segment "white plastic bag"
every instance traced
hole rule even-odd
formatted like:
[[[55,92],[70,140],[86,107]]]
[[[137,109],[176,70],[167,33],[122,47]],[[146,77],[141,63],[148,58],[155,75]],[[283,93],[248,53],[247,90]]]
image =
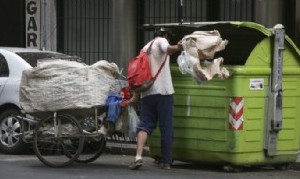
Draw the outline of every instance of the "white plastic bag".
[[[139,121],[139,118],[134,108],[130,105],[128,107],[129,122],[129,126],[128,137],[131,139],[136,137],[136,132]]]
[[[119,117],[116,122],[115,127],[115,131],[119,131],[119,132],[127,134],[129,130],[129,116],[127,106],[126,108],[122,108],[121,113]]]
[[[193,66],[197,63],[199,63],[199,60],[196,58],[190,55],[185,51],[182,51],[181,55],[178,56],[177,60],[178,66],[179,64],[179,69],[182,74],[188,74],[192,75],[193,73]]]

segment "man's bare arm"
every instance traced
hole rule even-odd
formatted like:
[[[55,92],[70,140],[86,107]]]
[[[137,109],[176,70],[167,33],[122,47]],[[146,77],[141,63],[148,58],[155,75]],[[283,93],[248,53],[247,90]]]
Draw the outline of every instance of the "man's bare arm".
[[[170,55],[178,51],[182,50],[182,44],[180,40],[177,44],[178,45],[169,45],[167,49],[167,54]]]
[[[179,45],[169,45],[167,49],[167,54],[170,55],[180,50],[178,46]]]

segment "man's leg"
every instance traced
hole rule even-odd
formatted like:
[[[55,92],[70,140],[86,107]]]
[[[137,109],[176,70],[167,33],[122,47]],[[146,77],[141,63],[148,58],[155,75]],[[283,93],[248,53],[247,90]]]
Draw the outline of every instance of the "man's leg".
[[[157,95],[153,95],[142,98],[141,103],[141,112],[140,121],[137,128],[137,142],[136,155],[135,162],[134,162],[128,167],[131,169],[138,169],[141,165],[142,167],[142,155],[146,141],[147,143],[148,134],[150,135],[157,125],[157,118],[156,105]]]
[[[173,96],[171,95],[165,95],[167,96],[162,96],[159,107],[161,111],[160,110],[159,119],[160,117],[159,123],[161,134],[161,146],[162,158],[161,160],[162,164],[167,164],[168,166],[171,165],[172,161],[172,157],[171,155],[172,151],[173,137],[173,127],[172,123],[173,113]]]
[[[148,135],[144,130],[143,132],[142,130],[138,132],[137,137],[137,141],[136,156],[135,161],[129,165],[129,168],[133,170],[140,168],[143,164],[142,158],[143,150],[147,140]]]
[[[142,130],[138,132],[137,139],[137,147],[136,156],[136,160],[139,159],[143,158],[142,157],[143,150],[145,145],[147,141],[148,134],[144,131],[142,131]]]

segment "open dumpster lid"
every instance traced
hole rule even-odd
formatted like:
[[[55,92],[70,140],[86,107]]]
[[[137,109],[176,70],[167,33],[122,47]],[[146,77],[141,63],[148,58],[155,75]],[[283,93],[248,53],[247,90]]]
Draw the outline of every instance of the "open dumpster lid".
[[[272,34],[272,29],[267,28],[257,23],[251,22],[231,21],[217,21],[215,22],[194,22],[176,23],[172,23],[152,24],[144,24],[143,27],[144,30],[154,30],[155,27],[160,26],[168,27],[173,30],[171,31],[173,32],[182,30],[183,28],[200,29],[206,29],[210,27],[220,27],[224,28],[229,27],[228,25],[230,25],[236,28],[241,27],[245,27],[254,29],[259,31],[265,35],[267,36],[271,36]]]
[[[242,21],[216,21],[214,22],[196,22],[174,23],[148,24],[144,24],[142,28],[145,31],[153,31],[157,27],[166,27],[170,30],[172,35],[173,35],[171,43],[175,43],[180,40],[183,36],[191,33],[198,30],[203,31],[218,30],[223,38],[229,40],[229,43],[224,51],[218,52],[220,54],[215,54],[221,56],[227,59],[225,62],[226,65],[244,65],[246,60],[251,52],[258,43],[264,39],[273,36],[273,28],[268,28],[260,24],[254,22]],[[285,36],[286,41],[294,48],[296,52],[300,57],[300,52],[298,48],[288,36]]]

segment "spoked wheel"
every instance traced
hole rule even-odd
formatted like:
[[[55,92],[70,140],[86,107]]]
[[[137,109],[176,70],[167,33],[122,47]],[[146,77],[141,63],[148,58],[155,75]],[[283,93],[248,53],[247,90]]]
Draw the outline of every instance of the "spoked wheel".
[[[38,123],[35,129],[33,147],[36,155],[42,163],[48,166],[53,167],[64,167],[69,165],[75,161],[79,156],[82,151],[84,143],[84,136],[80,126],[76,119],[70,115],[66,114],[57,114],[56,118],[53,116],[45,119]]]
[[[95,137],[86,137],[82,153],[80,155],[76,160],[76,162],[81,163],[87,163],[95,161],[96,159],[100,157],[104,150],[106,146],[106,140],[104,136],[102,135]]]
[[[102,134],[98,131],[96,134],[96,126],[97,124],[100,129],[105,118],[106,116],[106,112],[104,111],[100,111],[101,115],[99,115],[96,119],[99,121],[95,121],[95,116],[87,116],[81,120],[80,119],[79,123],[82,129],[85,136],[85,138],[83,150],[79,157],[76,160],[76,162],[81,163],[89,163],[94,161],[101,156],[106,146],[106,140],[105,135]],[[84,133],[89,133],[87,134]]]

